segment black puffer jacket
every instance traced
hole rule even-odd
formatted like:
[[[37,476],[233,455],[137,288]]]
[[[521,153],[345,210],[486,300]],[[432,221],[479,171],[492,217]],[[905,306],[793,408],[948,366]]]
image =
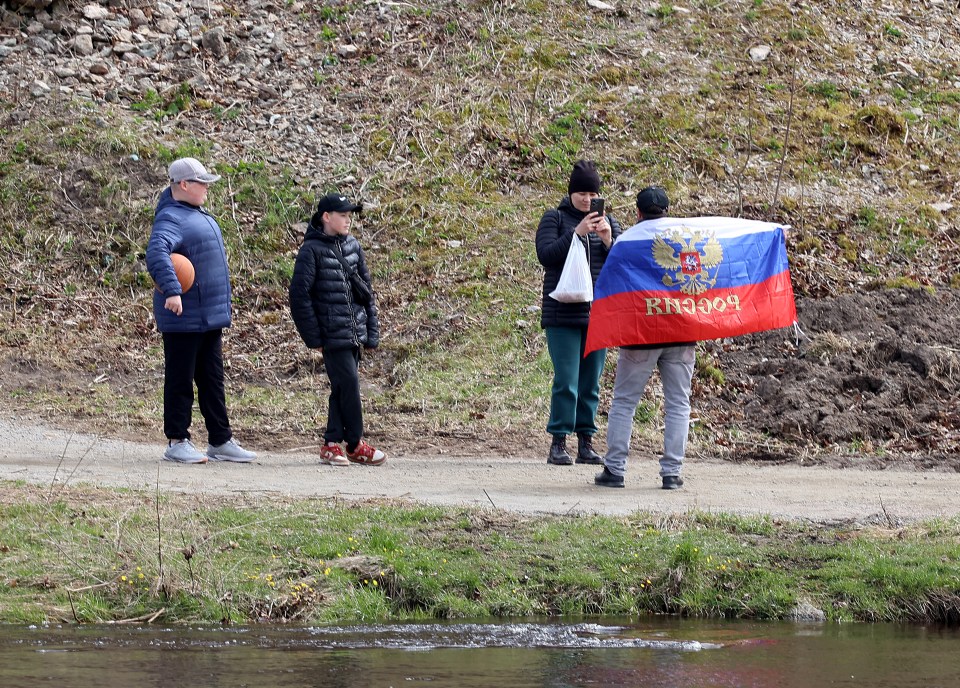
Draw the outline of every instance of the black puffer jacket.
[[[308,229],[297,257],[289,290],[291,314],[300,336],[309,348],[344,349],[359,347],[376,348],[379,343],[379,326],[375,297],[369,306],[363,306],[354,302],[350,286],[337,252],[339,248],[350,266],[358,270],[359,274],[369,285],[370,277],[363,251],[354,235],[332,236],[311,225]]]
[[[545,269],[542,297],[541,327],[587,327],[592,303],[561,303],[548,296],[556,288],[574,235],[574,230],[587,213],[577,210],[566,196],[556,210],[547,211],[540,220],[536,236],[536,248],[538,259]],[[591,268],[594,285],[609,252],[597,235],[592,233],[581,239],[585,244]],[[614,240],[622,233],[618,222],[608,214],[607,218],[612,230],[611,235]]]

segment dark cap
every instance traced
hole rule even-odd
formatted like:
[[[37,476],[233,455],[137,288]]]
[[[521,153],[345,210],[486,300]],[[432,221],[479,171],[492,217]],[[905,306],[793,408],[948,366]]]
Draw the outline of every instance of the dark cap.
[[[599,193],[600,189],[600,178],[593,161],[587,161],[581,160],[574,164],[570,179],[568,186],[568,194],[579,192],[586,192]]]
[[[354,204],[344,195],[335,192],[328,194],[319,200],[316,213],[321,215],[326,212],[351,212],[360,211],[363,207],[359,204]]]
[[[665,215],[670,205],[669,199],[664,189],[660,187],[647,187],[640,191],[637,196],[636,203],[638,209],[644,216],[651,217],[657,217]]]

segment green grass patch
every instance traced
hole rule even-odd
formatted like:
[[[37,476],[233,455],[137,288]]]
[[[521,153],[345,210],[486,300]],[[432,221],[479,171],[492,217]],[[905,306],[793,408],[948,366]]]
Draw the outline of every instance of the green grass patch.
[[[222,623],[356,621],[507,616],[666,613],[708,617],[784,619],[799,600],[812,601],[834,620],[923,621],[925,613],[960,619],[960,520],[940,520],[892,532],[785,523],[767,518],[695,513],[671,518],[641,513],[628,517],[575,516],[530,518],[498,511],[382,504],[335,504],[311,500],[270,504],[157,495],[147,492],[45,489],[6,483],[0,514],[0,551],[4,565],[0,593],[0,622],[99,622],[123,619],[161,619],[165,623],[218,622]]]

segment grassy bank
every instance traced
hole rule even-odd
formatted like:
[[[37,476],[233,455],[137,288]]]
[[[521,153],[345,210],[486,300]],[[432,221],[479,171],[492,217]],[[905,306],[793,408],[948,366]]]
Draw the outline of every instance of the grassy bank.
[[[701,513],[672,518],[638,512],[629,518],[521,516],[500,511],[442,508],[391,503],[347,504],[329,501],[264,502],[239,499],[213,503],[206,497],[88,489],[57,490],[7,483],[0,488],[0,623],[153,621],[159,623],[317,622],[599,614],[630,615],[651,613],[734,618],[789,619],[798,608],[818,608],[831,620],[960,622],[960,519],[930,522],[905,529],[818,525]]]

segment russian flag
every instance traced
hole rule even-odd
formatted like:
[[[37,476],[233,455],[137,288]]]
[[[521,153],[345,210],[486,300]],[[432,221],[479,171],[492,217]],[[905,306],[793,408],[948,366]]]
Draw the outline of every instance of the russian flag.
[[[771,223],[724,217],[666,218],[642,221],[624,232],[614,243],[596,283],[585,353],[604,348],[630,345],[687,342],[729,337],[793,325],[796,321],[796,311],[786,252],[784,226]]]

